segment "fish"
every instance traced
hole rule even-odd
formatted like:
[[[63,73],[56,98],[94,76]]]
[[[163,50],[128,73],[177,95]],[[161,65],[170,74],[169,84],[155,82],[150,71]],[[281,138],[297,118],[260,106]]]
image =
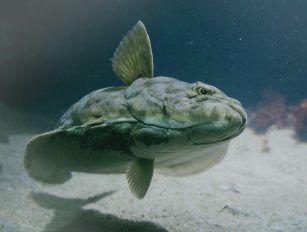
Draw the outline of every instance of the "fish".
[[[228,96],[217,88],[199,81],[192,83],[185,82],[172,77],[160,76],[154,77],[153,55],[149,36],[143,23],[139,20],[134,27],[124,36],[115,51],[112,60],[112,66],[115,73],[125,85],[99,89],[83,97],[69,108],[60,119],[54,130],[32,137],[25,148],[24,165],[27,172],[34,180],[51,184],[61,184],[69,180],[72,176],[71,172],[77,172],[101,174],[126,174],[129,187],[132,193],[139,199],[144,198],[150,185],[155,168],[160,174],[175,176],[188,176],[202,172],[221,162],[225,155],[230,141],[244,131],[246,123],[246,113],[240,102]]]

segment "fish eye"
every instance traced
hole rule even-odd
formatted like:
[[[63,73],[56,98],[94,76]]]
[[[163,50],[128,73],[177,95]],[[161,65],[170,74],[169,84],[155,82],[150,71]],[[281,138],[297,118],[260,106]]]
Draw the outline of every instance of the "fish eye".
[[[208,94],[208,90],[202,87],[198,89],[199,94],[206,95],[204,94]]]
[[[214,94],[214,91],[209,88],[208,88],[204,86],[197,85],[192,88],[192,91],[188,91],[190,92],[188,94],[190,98],[196,97],[198,95],[210,95]]]
[[[211,91],[207,88],[199,86],[198,85],[196,89],[195,89],[197,94],[202,95],[212,94],[211,93]]]

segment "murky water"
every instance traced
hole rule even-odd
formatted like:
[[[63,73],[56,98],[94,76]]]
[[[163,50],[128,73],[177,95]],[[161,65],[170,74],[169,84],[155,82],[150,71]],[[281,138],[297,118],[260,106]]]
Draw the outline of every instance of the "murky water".
[[[307,231],[307,190],[306,186],[307,142],[307,72],[306,15],[307,5],[305,1],[208,1],[89,1],[39,1],[31,0],[23,2],[13,0],[0,2],[0,209],[0,231],[216,231]],[[187,177],[169,177],[155,172],[146,197],[139,201],[130,193],[125,175],[106,175],[74,173],[72,179],[61,185],[40,184],[28,176],[23,165],[24,150],[27,143],[32,136],[54,129],[57,121],[68,107],[85,95],[100,88],[124,85],[112,70],[110,59],[120,40],[138,20],[142,20],[146,26],[151,42],[154,61],[154,76],[170,76],[189,83],[198,81],[215,86],[242,103],[248,114],[247,129],[232,142],[223,161],[206,172]]]

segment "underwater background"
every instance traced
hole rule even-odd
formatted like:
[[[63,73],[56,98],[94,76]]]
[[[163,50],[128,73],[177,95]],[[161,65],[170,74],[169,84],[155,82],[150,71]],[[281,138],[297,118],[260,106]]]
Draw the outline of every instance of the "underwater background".
[[[240,99],[244,105],[249,106],[255,104],[261,98],[263,90],[268,89],[279,92],[290,103],[294,104],[306,97],[307,76],[307,65],[306,61],[307,51],[307,17],[306,13],[307,2],[302,0],[286,1],[245,0],[231,1],[128,1],[94,0],[87,2],[78,0],[44,1],[31,0],[25,1],[1,1],[0,28],[0,81],[0,100],[4,103],[49,115],[56,113],[60,115],[68,106],[90,91],[107,86],[122,85],[111,69],[110,59],[121,38],[137,20],[142,20],[147,27],[153,46],[155,69],[155,75],[171,76],[189,82],[200,80],[218,87],[223,90],[230,96]]]
[[[245,0],[229,1],[197,0],[193,1],[181,0],[176,1],[124,0],[45,0],[0,0],[0,191],[0,231],[76,231],[87,231],[88,227],[93,231],[307,231],[307,190],[306,186],[307,144],[307,0]],[[229,158],[211,172],[191,179],[178,180],[159,177],[162,184],[143,203],[139,203],[124,193],[127,189],[115,194],[113,186],[96,186],[97,182],[114,183],[117,189],[126,188],[125,182],[113,177],[94,177],[81,176],[64,187],[42,187],[27,177],[22,166],[23,148],[31,136],[53,128],[59,118],[69,106],[91,91],[108,86],[119,86],[123,84],[113,73],[110,60],[121,38],[140,19],[145,24],[151,40],[154,58],[154,76],[168,76],[189,82],[201,81],[219,88],[228,95],[241,101],[248,113],[248,128],[246,133],[238,139],[230,149]],[[190,204],[201,205],[206,209],[195,209],[188,204],[191,198],[197,199]],[[96,207],[95,202],[105,197],[110,199]],[[94,208],[83,210],[83,206],[93,203]],[[209,199],[210,203],[200,203],[200,199]],[[238,195],[237,191],[244,194],[244,190],[252,195]],[[160,192],[170,194],[163,197]],[[241,189],[235,186],[241,182]],[[230,214],[221,216],[225,211]],[[64,220],[71,222],[65,225]],[[80,188],[80,183],[86,183]],[[234,169],[239,173],[233,174]]]

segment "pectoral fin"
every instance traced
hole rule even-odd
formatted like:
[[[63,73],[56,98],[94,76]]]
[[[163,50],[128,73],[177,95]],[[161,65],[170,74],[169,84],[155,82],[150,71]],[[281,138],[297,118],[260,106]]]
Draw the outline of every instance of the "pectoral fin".
[[[154,164],[154,160],[143,159],[139,159],[135,161],[130,165],[130,166],[127,173],[127,178],[130,190],[138,199],[143,199],[150,185],[151,180],[153,175]]]
[[[41,182],[52,184],[61,184],[67,181],[72,177],[70,172],[64,169],[57,163],[56,156],[57,151],[59,151],[60,143],[61,139],[65,140],[65,131],[56,130],[54,131],[48,132],[32,138],[27,145],[25,153],[24,162],[24,166],[28,174],[34,179]]]
[[[144,25],[141,21],[138,21],[136,25],[127,33],[121,41],[114,54],[112,60],[112,64],[113,70],[122,81],[127,84],[131,84],[134,80],[141,77],[153,78],[153,57],[152,53],[150,40]]]

